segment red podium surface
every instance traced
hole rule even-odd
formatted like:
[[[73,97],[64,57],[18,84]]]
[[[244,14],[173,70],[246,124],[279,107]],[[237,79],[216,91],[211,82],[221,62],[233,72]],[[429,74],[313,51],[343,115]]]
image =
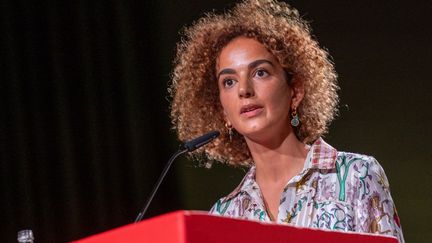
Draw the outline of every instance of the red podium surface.
[[[350,233],[335,231],[329,231],[305,228],[243,220],[209,215],[205,212],[183,211],[178,211],[143,221],[139,223],[125,226],[79,240],[75,243],[141,243],[145,242],[164,243],[214,243],[218,242],[231,243],[245,242],[250,243],[277,242],[328,243],[340,243],[344,242],[355,243],[398,243],[397,239],[393,237],[367,234]]]

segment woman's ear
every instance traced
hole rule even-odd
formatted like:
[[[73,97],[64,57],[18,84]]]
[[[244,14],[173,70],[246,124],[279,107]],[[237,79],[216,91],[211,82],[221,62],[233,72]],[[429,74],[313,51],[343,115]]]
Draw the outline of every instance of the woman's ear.
[[[225,110],[226,109],[222,109],[222,113],[223,119],[225,123],[226,124],[231,125],[231,123],[228,118],[227,115],[227,114]]]
[[[302,80],[298,80],[295,76],[292,81],[293,81],[291,86],[292,90],[292,96],[291,105],[292,109],[293,107],[297,108],[303,99],[305,94],[304,82]]]

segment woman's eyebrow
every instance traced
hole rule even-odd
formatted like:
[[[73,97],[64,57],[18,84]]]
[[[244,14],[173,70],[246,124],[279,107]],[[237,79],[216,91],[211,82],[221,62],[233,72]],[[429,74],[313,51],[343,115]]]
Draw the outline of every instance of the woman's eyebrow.
[[[267,63],[271,65],[271,66],[275,66],[274,65],[270,60],[264,59],[258,59],[260,60],[256,60],[248,64],[248,69],[252,69],[255,68],[260,65],[264,63]],[[220,76],[224,74],[236,74],[236,72],[235,70],[230,68],[225,68],[227,69],[223,69],[218,73],[217,78],[218,80]]]
[[[230,68],[225,68],[227,69],[223,69],[218,73],[217,78],[218,80],[220,76],[224,74],[235,74],[236,72],[235,70]]]
[[[254,61],[249,64],[248,67],[250,69],[256,68],[258,66],[264,63],[267,63],[271,65],[271,66],[275,66],[274,65],[270,60],[264,59],[260,59],[255,61]]]

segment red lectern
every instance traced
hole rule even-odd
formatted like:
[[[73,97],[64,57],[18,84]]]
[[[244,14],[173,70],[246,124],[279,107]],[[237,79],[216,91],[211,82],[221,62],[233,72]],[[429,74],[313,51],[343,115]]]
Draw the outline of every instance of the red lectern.
[[[367,234],[348,233],[335,231],[329,231],[305,228],[292,227],[292,226],[256,222],[209,215],[204,212],[182,211],[178,211],[149,219],[138,223],[125,226],[99,234],[76,241],[76,243],[141,243],[145,242],[158,243],[217,243],[215,242],[234,243],[244,242],[251,243],[276,242],[327,243],[397,243],[397,239],[393,237]]]

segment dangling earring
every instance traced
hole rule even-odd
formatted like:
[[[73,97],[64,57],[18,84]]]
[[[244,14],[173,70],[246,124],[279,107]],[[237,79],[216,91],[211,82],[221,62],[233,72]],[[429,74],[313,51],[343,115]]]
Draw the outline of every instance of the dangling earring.
[[[233,128],[231,124],[227,122],[226,124],[225,122],[225,126],[228,130],[229,138],[230,142],[232,142],[233,132]]]
[[[291,125],[294,127],[297,127],[298,126],[300,122],[297,114],[296,108],[293,108],[291,115],[292,117],[291,121]]]

